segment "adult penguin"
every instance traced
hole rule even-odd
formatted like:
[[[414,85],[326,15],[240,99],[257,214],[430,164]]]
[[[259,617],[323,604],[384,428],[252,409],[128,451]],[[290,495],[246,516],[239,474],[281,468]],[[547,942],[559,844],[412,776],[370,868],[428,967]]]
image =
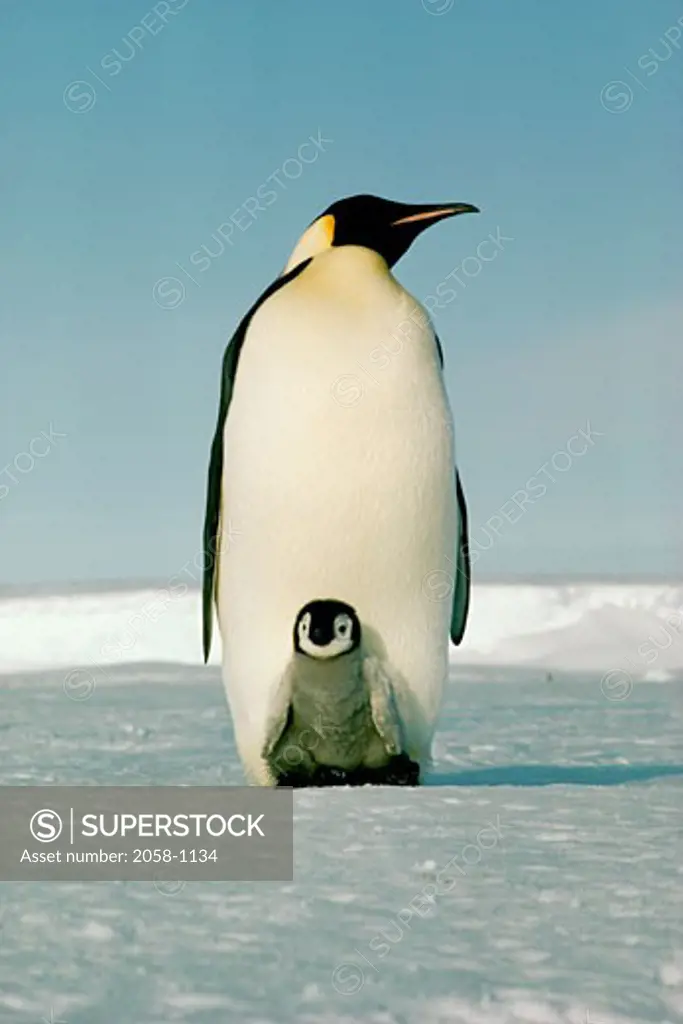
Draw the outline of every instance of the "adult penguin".
[[[355,608],[362,624],[363,654],[379,660],[391,681],[409,761],[423,768],[428,759],[448,668],[448,637],[459,645],[466,625],[470,588],[465,500],[455,464],[453,424],[443,378],[443,352],[424,309],[398,282],[390,270],[424,229],[441,220],[478,209],[466,203],[406,204],[361,194],[335,202],[306,229],[279,278],[268,287],[239,324],[223,359],[219,416],[211,452],[204,533],[203,632],[205,661],[210,651],[214,599],[223,643],[223,675],[239,753],[250,782],[268,786],[279,781],[262,755],[273,704],[291,655],[292,624],[303,605],[331,594]]]

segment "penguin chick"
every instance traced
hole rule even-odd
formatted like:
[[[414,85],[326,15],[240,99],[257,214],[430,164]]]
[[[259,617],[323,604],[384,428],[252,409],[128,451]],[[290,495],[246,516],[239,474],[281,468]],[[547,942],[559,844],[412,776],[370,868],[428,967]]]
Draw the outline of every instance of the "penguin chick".
[[[314,600],[304,606],[297,615],[293,631],[294,653],[276,692],[267,728],[263,757],[277,780],[297,778],[297,784],[321,784],[315,781],[330,772],[337,773],[341,781],[360,782],[371,781],[375,769],[379,777],[393,759],[402,755],[403,745],[400,725],[390,681],[377,658],[362,656],[361,627],[356,611],[349,605],[337,600]]]

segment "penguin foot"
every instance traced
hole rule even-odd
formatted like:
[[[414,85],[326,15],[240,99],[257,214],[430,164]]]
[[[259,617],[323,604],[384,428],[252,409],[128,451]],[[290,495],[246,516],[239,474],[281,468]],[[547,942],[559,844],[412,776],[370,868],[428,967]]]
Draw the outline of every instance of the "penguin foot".
[[[306,787],[353,786],[381,785],[386,786],[418,786],[420,781],[420,766],[404,754],[395,757],[386,765],[380,768],[362,768],[348,771],[330,766],[317,765],[311,773],[289,772],[280,776],[277,781],[277,787],[302,788]]]
[[[401,786],[417,786],[420,782],[420,766],[406,755],[402,754],[396,756],[383,768],[378,770],[380,777],[373,784]]]
[[[351,784],[350,777],[353,773],[348,772],[343,769],[326,766],[317,765],[311,772],[288,772],[278,776],[277,787],[305,788],[310,787],[344,786]]]

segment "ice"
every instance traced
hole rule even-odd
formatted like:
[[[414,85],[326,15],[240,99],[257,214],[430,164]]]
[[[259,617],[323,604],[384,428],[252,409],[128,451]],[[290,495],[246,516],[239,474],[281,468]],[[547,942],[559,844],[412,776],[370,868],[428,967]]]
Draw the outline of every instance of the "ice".
[[[471,611],[465,642],[451,653],[455,664],[532,666],[537,669],[578,671],[622,669],[634,678],[660,682],[683,670],[683,586],[670,584],[606,583],[565,584],[478,584],[473,587]],[[13,596],[7,592],[0,600],[0,672],[33,670],[60,667],[83,670],[82,687],[90,679],[106,683],[106,666],[136,662],[165,662],[197,665],[202,663],[199,591],[163,585],[147,589]],[[217,629],[211,663],[220,663],[220,640]]]
[[[295,794],[295,878],[289,883],[188,883],[165,892],[145,883],[0,883],[0,1024],[40,1024],[41,1018],[75,1024],[577,1024],[675,1024],[683,1013],[683,757],[683,675],[675,666],[678,638],[665,651],[668,677],[636,686],[618,698],[601,687],[604,660],[645,642],[654,621],[666,623],[680,605],[680,589],[656,585],[624,587],[481,587],[476,594],[477,616],[489,601],[489,648],[480,643],[456,654],[435,744],[435,760],[423,788],[307,791]],[[98,668],[101,646],[123,631],[154,591],[4,598],[0,621],[0,784],[242,784],[219,668],[199,666],[197,594],[186,594],[140,632],[135,644],[88,686],[64,687],[73,668]],[[594,638],[595,669],[560,669],[549,682],[535,660],[546,648],[567,660],[558,632],[577,638],[581,626]],[[532,663],[504,661],[506,653],[528,644]],[[433,896],[437,878],[450,879],[448,890]],[[519,597],[518,611],[505,607]]]
[[[680,987],[683,991],[683,952],[673,962],[664,964],[660,967],[660,977],[663,984],[667,986]]]

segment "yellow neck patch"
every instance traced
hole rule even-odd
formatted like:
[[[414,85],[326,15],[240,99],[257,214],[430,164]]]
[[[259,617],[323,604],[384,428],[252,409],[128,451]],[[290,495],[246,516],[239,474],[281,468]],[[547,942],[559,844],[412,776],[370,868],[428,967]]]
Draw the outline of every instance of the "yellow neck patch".
[[[305,260],[311,258],[328,249],[332,246],[335,230],[335,219],[333,215],[327,214],[316,220],[302,235],[289,258],[283,272],[287,273]]]

